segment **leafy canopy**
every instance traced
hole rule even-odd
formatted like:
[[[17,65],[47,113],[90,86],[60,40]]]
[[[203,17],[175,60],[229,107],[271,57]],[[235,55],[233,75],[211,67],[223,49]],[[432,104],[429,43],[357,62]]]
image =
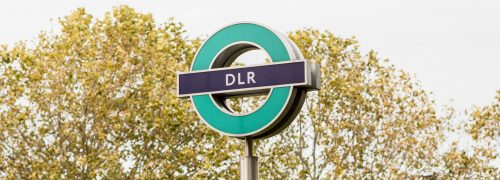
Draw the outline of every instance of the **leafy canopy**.
[[[112,179],[132,178],[147,179],[164,178],[199,179],[214,178],[237,179],[242,143],[238,140],[225,137],[211,130],[199,120],[189,101],[176,98],[176,71],[187,71],[200,43],[200,39],[188,39],[182,25],[172,20],[159,24],[154,21],[152,15],[140,13],[127,6],[121,6],[108,13],[101,19],[94,18],[82,8],[59,20],[63,31],[56,35],[41,33],[33,49],[21,42],[10,48],[0,46],[0,178],[15,179],[107,178]],[[308,179],[353,178],[418,178],[431,176],[446,177],[455,173],[457,177],[499,176],[498,170],[486,165],[495,155],[469,157],[456,150],[443,155],[436,153],[444,130],[441,126],[447,119],[436,115],[433,103],[426,92],[408,74],[377,58],[376,53],[361,54],[355,38],[340,38],[329,32],[306,29],[293,32],[288,35],[298,46],[306,58],[322,65],[322,91],[310,94],[300,115],[289,128],[279,135],[257,143],[260,160],[260,176],[265,179],[284,179],[293,178]],[[499,117],[497,104],[473,111],[470,132],[475,138],[489,137],[492,141],[498,140]],[[239,98],[229,102],[237,110],[255,106],[255,99],[237,108]],[[482,152],[493,152],[491,146],[483,147]],[[470,162],[476,162],[474,166],[466,166]],[[474,172],[477,176],[465,176]]]

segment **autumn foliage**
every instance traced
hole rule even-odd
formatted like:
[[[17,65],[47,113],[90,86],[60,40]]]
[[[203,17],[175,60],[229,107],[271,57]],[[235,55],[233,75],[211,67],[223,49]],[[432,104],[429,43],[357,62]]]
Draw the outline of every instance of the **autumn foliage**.
[[[188,38],[182,25],[172,20],[161,23],[155,22],[151,14],[140,13],[127,6],[121,6],[108,13],[101,19],[95,18],[82,8],[59,20],[63,30],[58,34],[41,33],[33,47],[24,43],[0,47],[0,179],[92,179],[96,178],[119,179],[193,178],[198,179],[214,178],[237,179],[242,144],[239,140],[225,137],[210,129],[198,118],[189,101],[176,98],[176,71],[187,71],[202,40]],[[260,176],[265,179],[322,179],[345,178],[353,179],[426,178],[500,178],[500,170],[492,162],[499,159],[498,145],[500,128],[500,92],[491,106],[473,108],[469,115],[470,119],[462,128],[477,141],[471,153],[454,145],[443,152],[439,152],[450,117],[437,115],[435,105],[429,95],[409,74],[378,58],[374,51],[362,55],[355,39],[338,37],[331,33],[310,29],[305,29],[289,33],[289,37],[298,45],[306,59],[322,65],[322,90],[309,95],[301,113],[289,128],[275,137],[257,142],[260,161]]]

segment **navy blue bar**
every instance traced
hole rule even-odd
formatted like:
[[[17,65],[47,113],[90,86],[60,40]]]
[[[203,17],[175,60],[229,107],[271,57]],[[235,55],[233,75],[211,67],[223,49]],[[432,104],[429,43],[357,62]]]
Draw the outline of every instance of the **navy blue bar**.
[[[253,90],[261,88],[265,88],[268,86],[275,86],[291,84],[306,83],[306,65],[305,61],[296,61],[289,63],[282,63],[251,67],[246,67],[231,69],[220,69],[222,70],[213,69],[212,71],[196,72],[181,74],[179,74],[179,91],[179,96],[184,96],[196,94],[203,94],[223,92],[241,91],[250,88]]]

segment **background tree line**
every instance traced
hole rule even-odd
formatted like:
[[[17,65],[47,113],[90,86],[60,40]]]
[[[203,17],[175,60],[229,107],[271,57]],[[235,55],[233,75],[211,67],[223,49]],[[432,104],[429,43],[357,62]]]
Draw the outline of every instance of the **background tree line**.
[[[58,34],[41,33],[33,48],[21,42],[12,47],[0,46],[0,178],[15,179],[91,179],[95,178],[118,179],[127,178],[154,179],[159,178],[238,179],[239,158],[243,146],[241,141],[220,135],[203,124],[194,112],[189,101],[176,98],[176,71],[187,71],[202,39],[187,37],[181,24],[172,20],[162,23],[155,22],[151,14],[144,14],[126,6],[121,6],[108,13],[101,19],[95,18],[82,8],[59,20],[63,30]],[[322,66],[322,90],[309,95],[301,113],[289,128],[279,135],[259,142],[257,152],[260,159],[260,176],[265,179],[400,178],[487,178],[500,179],[500,169],[492,163],[499,160],[500,107],[500,90],[491,105],[472,108],[467,114],[469,119],[458,125],[452,125],[453,110],[444,116],[437,115],[436,105],[419,83],[407,73],[394,67],[386,60],[380,60],[375,52],[360,53],[356,39],[339,37],[329,32],[303,28],[288,34],[301,50],[306,58]],[[455,143],[442,150],[446,132],[464,131],[476,141],[468,152]],[[232,104],[234,109],[249,108]],[[257,104],[252,100],[250,106]]]

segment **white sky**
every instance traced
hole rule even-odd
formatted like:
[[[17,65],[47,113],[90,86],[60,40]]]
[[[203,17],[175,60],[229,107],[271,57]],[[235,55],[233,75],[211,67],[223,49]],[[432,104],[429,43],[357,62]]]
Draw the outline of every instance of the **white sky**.
[[[58,32],[57,18],[67,15],[77,7],[85,7],[93,16],[102,17],[106,11],[111,11],[114,6],[127,4],[139,11],[152,13],[158,22],[165,22],[170,16],[184,23],[190,37],[210,34],[222,26],[236,21],[256,21],[282,32],[287,32],[306,27],[328,30],[343,37],[356,36],[360,42],[363,52],[373,48],[383,59],[387,58],[399,68],[416,75],[425,89],[433,92],[438,105],[451,104],[461,110],[476,105],[483,105],[491,103],[500,84],[500,1],[421,0],[406,1],[402,0],[364,1],[355,0],[335,1],[300,1],[296,0],[280,1],[261,0],[241,1],[195,1],[187,0],[165,1],[66,1],[3,1],[0,5],[0,44],[12,45],[19,40],[34,40],[40,31],[49,31]]]

